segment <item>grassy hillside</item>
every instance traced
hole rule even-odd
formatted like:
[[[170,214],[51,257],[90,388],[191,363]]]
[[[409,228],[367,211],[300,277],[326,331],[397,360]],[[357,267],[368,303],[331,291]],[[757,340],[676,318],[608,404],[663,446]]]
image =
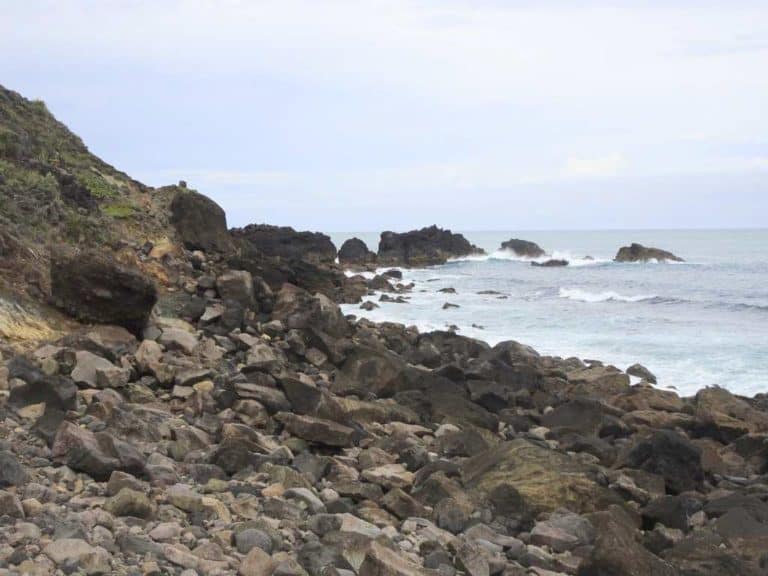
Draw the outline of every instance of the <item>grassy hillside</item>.
[[[47,282],[47,257],[51,246],[60,244],[114,246],[127,241],[138,243],[164,238],[170,234],[164,207],[170,194],[149,188],[133,180],[92,154],[81,140],[51,114],[42,101],[31,101],[14,92],[0,86],[0,287],[40,297],[45,293]]]

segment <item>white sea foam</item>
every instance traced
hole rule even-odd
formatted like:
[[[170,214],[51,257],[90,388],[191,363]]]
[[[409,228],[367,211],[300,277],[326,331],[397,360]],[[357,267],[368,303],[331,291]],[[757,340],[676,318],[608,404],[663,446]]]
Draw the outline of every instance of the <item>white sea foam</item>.
[[[638,302],[655,299],[657,295],[623,295],[614,291],[592,292],[576,288],[559,288],[559,297],[582,302],[593,303],[612,301],[627,302]]]
[[[531,263],[533,262],[542,263],[552,259],[567,260],[571,267],[589,266],[605,264],[612,261],[608,259],[585,257],[580,257],[574,256],[571,252],[555,250],[550,254],[535,258],[520,256],[509,250],[498,250],[489,254],[477,255],[471,255],[459,258],[448,260],[451,262],[482,262],[492,260],[512,261],[516,262]]]

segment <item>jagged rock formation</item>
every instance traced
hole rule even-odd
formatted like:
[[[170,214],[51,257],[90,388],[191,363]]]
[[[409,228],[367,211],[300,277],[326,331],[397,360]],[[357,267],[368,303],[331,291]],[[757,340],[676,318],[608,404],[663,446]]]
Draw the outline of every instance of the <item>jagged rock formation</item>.
[[[444,264],[448,259],[483,253],[483,251],[470,243],[463,235],[433,226],[403,233],[387,231],[381,234],[378,250],[378,263],[382,266],[402,266],[417,267]]]
[[[633,243],[629,246],[625,246],[619,249],[614,259],[617,262],[646,262],[654,260],[661,262],[668,261],[683,262],[684,260],[670,252],[656,248],[646,247],[637,243]]]
[[[314,264],[325,264],[332,263],[336,257],[336,249],[328,236],[317,232],[298,232],[289,227],[281,227],[262,224],[252,224],[240,229],[233,230],[234,236],[266,256],[280,258],[289,262],[304,261]]]

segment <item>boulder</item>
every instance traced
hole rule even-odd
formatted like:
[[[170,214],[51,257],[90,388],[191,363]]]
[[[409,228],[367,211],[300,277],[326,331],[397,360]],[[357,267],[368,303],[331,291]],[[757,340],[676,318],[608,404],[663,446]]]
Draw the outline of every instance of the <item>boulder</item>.
[[[594,480],[596,469],[564,454],[541,446],[524,439],[516,439],[498,446],[465,461],[462,465],[462,477],[470,493],[481,499],[487,499],[500,515],[522,513],[533,517],[542,512],[564,508],[579,513],[589,512],[605,508],[608,504],[620,502],[620,498]]]
[[[297,231],[290,227],[281,227],[263,224],[252,224],[240,229],[236,229],[232,231],[233,236],[264,255],[273,258],[279,258],[288,262],[303,261],[315,264],[329,264],[335,261],[337,252],[335,246],[327,235],[317,232]]]
[[[171,221],[175,228],[185,247],[190,250],[201,250],[207,252],[216,251],[223,252],[230,248],[231,242],[227,228],[226,215],[223,209],[210,198],[191,190],[179,189],[170,203]]]
[[[502,243],[500,249],[510,251],[518,256],[528,258],[540,258],[546,254],[544,250],[537,244],[530,241],[518,239],[511,239]]]
[[[9,377],[21,380],[24,384],[16,386],[11,389],[8,401],[9,405],[17,409],[32,404],[45,403],[47,409],[55,409],[62,412],[69,410],[75,410],[77,406],[77,387],[72,380],[60,375],[47,375],[41,370],[32,364],[28,359],[21,356],[15,356],[8,364]]]
[[[154,284],[137,269],[119,264],[107,255],[95,251],[76,253],[55,250],[51,257],[51,295],[56,306],[82,321],[100,324],[114,324],[125,328],[137,335],[141,333],[157,300],[157,292]]]
[[[285,412],[275,414],[275,419],[283,423],[288,431],[292,434],[307,441],[333,447],[348,447],[354,445],[355,430],[349,427],[331,421],[309,416],[303,416]]]
[[[746,434],[752,434],[768,432],[768,413],[752,407],[747,400],[735,396],[723,388],[711,387],[699,391],[694,399],[695,413],[694,435],[710,437],[714,439],[727,444]]]
[[[351,238],[344,242],[338,252],[338,260],[341,265],[349,266],[362,267],[375,265],[376,261],[376,254],[368,249],[367,245],[361,240],[357,238]]]
[[[577,576],[607,576],[611,575],[654,576],[678,576],[678,572],[673,566],[659,558],[643,547],[636,539],[637,530],[630,517],[623,511],[615,506],[610,509],[592,514],[588,518],[597,531],[595,543],[589,556],[579,567]]]
[[[397,233],[389,231],[382,232],[378,249],[378,261],[380,265],[386,265],[418,267],[443,264],[450,258],[461,257],[473,254],[480,254],[484,252],[470,243],[463,235],[453,233],[449,230],[441,229],[434,225],[430,227],[403,233]]]
[[[667,493],[676,494],[689,490],[694,490],[700,487],[704,478],[701,460],[701,450],[685,437],[670,430],[661,430],[653,433],[650,437],[640,440],[630,452],[627,458],[627,465],[633,468],[641,469],[664,477]]]
[[[216,279],[216,287],[221,299],[225,301],[229,300],[234,301],[244,308],[251,308],[254,304],[254,284],[252,276],[250,272],[243,270],[228,270]]]
[[[679,262],[683,262],[684,260],[670,252],[656,248],[650,247],[646,247],[637,243],[633,243],[629,246],[621,247],[615,256],[614,261],[619,262],[646,262],[654,260],[661,262],[670,261]]]
[[[657,379],[655,375],[647,368],[639,363],[635,363],[626,369],[626,373],[629,375],[641,378],[647,382],[653,384],[657,384]]]

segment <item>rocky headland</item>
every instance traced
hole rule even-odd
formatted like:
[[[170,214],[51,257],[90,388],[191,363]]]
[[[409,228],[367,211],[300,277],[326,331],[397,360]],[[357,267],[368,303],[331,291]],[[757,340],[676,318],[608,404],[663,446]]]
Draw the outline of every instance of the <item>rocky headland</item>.
[[[653,375],[639,364],[625,371],[594,361],[544,356],[511,340],[494,346],[448,331],[421,333],[410,327],[343,316],[338,302],[358,302],[370,292],[407,293],[396,270],[370,279],[345,275],[323,235],[263,226],[228,231],[224,212],[214,202],[184,185],[155,189],[138,184],[97,159],[41,106],[0,89],[0,295],[0,326],[6,327],[0,372],[0,574],[56,574],[308,576],[739,575],[765,575],[768,554],[768,398],[741,398],[719,388],[706,388],[690,399],[650,385]],[[422,265],[477,252],[463,237],[431,228],[413,233],[382,235],[378,265]]]

